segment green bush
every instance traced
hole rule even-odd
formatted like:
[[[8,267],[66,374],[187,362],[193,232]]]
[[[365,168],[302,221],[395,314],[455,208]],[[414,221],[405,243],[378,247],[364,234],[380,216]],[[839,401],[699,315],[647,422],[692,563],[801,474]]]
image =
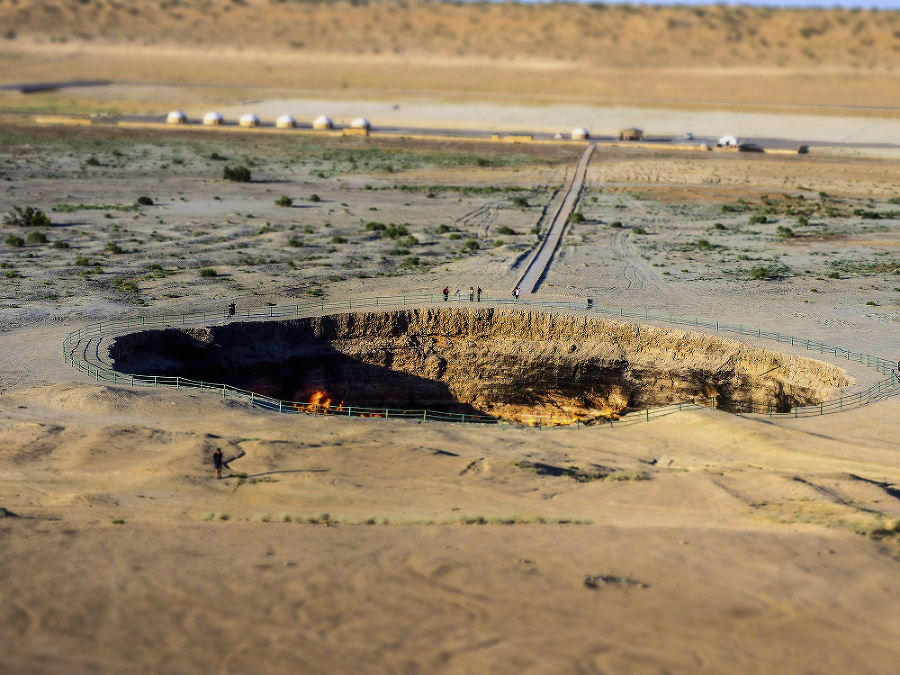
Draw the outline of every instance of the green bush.
[[[748,222],[750,225],[757,224],[765,224],[769,222],[767,216],[762,214],[755,214],[749,218]]]
[[[530,206],[526,198],[522,196],[516,196],[513,200],[514,206],[519,207],[526,208]]]
[[[610,225],[611,227],[616,228],[622,228],[624,224],[620,221],[613,221]]]
[[[498,239],[494,240],[493,245],[495,247],[500,247],[504,245],[506,243],[501,239]]]
[[[462,237],[462,235],[458,233],[452,233],[448,235],[448,240],[460,240]]]
[[[444,224],[441,224],[437,229],[437,233],[442,234],[442,233],[446,233],[451,231],[451,229],[448,225]]]
[[[5,217],[5,221],[9,224],[25,227],[50,227],[51,223],[50,219],[43,211],[31,207],[21,208],[17,206],[13,206],[14,213]]]
[[[777,236],[783,239],[793,238],[796,234],[790,228],[783,226],[778,226],[776,232]]]
[[[155,203],[153,201],[150,197],[144,196],[140,196],[137,200],[136,204],[143,206],[151,206]]]
[[[331,243],[338,244],[344,244],[348,242],[347,238],[338,235],[334,235],[331,239]]]
[[[516,235],[516,232],[511,228],[506,226],[502,226],[497,230],[499,235]]]
[[[312,202],[316,203],[321,202],[321,198],[316,194],[312,194],[308,199],[311,203]]]
[[[61,249],[66,249],[70,248],[70,244],[67,242],[60,240],[56,240],[53,244],[54,248]]]
[[[393,239],[397,239],[408,235],[408,228],[404,225],[398,225],[391,223],[385,228],[384,232],[386,236]]]
[[[475,239],[469,239],[464,242],[463,247],[463,251],[474,251],[479,250],[480,247],[478,241]]]
[[[74,264],[77,266],[81,266],[84,267],[89,265],[89,260],[84,256],[80,255],[76,257]]]
[[[225,166],[223,170],[223,179],[235,182],[251,182],[251,174],[250,169],[244,166],[239,166],[233,167]]]
[[[805,227],[809,225],[809,223],[808,219],[804,216],[799,216],[797,220],[797,225],[801,227]]]
[[[721,223],[716,222],[713,226],[713,229],[719,231],[726,230],[727,228]]]
[[[830,272],[827,276],[832,279],[840,279],[841,277],[840,273],[836,271]]]
[[[212,268],[201,268],[199,271],[199,277],[206,277],[210,278],[217,277],[217,271]]]
[[[292,237],[286,242],[289,247],[302,247],[306,244],[304,241],[297,238]]]
[[[275,205],[282,207],[293,207],[293,199],[285,195],[284,195],[275,201]]]
[[[568,219],[570,223],[576,224],[580,223],[584,223],[586,219],[584,215],[579,211],[577,211],[570,214],[569,219]]]
[[[639,235],[645,235],[648,233],[647,232],[644,228],[640,227],[636,227],[632,229],[632,233]]]
[[[770,275],[770,271],[767,267],[763,266],[759,266],[751,269],[751,278],[755,280],[765,280],[769,279]]]
[[[124,252],[124,250],[117,242],[110,241],[105,245],[104,251],[113,254],[120,254]]]
[[[25,242],[23,238],[16,235],[11,234],[6,237],[5,241],[6,245],[12,248],[19,248],[24,246]]]
[[[712,248],[712,247],[709,241],[701,238],[697,242],[697,248],[704,250],[708,250]]]
[[[31,244],[42,244],[47,243],[48,239],[45,233],[41,231],[32,231],[27,237],[27,242]]]

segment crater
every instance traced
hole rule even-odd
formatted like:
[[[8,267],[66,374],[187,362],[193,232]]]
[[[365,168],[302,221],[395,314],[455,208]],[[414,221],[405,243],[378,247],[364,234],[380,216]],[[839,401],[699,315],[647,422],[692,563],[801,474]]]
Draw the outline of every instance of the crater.
[[[123,373],[174,376],[229,385],[279,399],[306,403],[317,396],[337,405],[486,415],[523,422],[542,416],[546,423],[592,422],[621,415],[627,411],[715,397],[718,409],[787,412],[795,406],[813,405],[832,398],[838,389],[853,383],[843,369],[821,361],[781,354],[715,336],[591,317],[490,308],[478,309],[429,308],[377,313],[346,313],[301,319],[148,330],[117,337],[108,349],[116,370]]]

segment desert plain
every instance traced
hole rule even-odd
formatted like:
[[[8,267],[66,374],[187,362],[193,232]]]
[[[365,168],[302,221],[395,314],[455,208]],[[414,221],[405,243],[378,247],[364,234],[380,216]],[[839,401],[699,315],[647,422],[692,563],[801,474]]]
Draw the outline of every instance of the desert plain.
[[[507,302],[557,211],[586,142],[597,142],[574,213],[540,285],[522,301],[595,307],[694,317],[788,334],[897,362],[900,319],[900,166],[897,162],[897,12],[428,3],[60,3],[3,2],[0,80],[14,84],[104,80],[107,84],[0,93],[0,212],[38,209],[50,223],[1,225],[0,273],[0,671],[14,673],[894,673],[900,652],[900,400],[894,386],[868,404],[822,415],[741,414],[700,406],[651,417],[626,408],[614,423],[541,427],[456,424],[274,413],[212,393],[99,382],[65,363],[62,344],[69,333],[96,322],[208,312],[218,321],[231,301],[240,313],[295,304],[409,296],[421,307],[523,311]],[[749,346],[839,367],[850,383],[829,396],[854,396],[886,377],[861,363],[744,335]],[[286,113],[306,124],[325,113],[342,126],[362,115],[374,124],[370,136],[235,126],[245,112],[269,122]],[[809,144],[809,154],[682,149],[685,134],[779,140],[779,150]],[[491,142],[482,134],[562,133],[560,142]],[[614,142],[618,129],[641,125],[654,142],[638,146]],[[233,124],[210,130],[195,122],[214,109]],[[215,479],[211,457],[217,448],[226,456],[224,478]],[[163,124],[173,109],[184,110],[194,125]],[[248,169],[250,182],[225,180],[226,169]],[[589,129],[592,141],[568,140],[574,127]],[[474,285],[485,291],[481,307],[467,299]],[[87,360],[113,366],[101,348]]]

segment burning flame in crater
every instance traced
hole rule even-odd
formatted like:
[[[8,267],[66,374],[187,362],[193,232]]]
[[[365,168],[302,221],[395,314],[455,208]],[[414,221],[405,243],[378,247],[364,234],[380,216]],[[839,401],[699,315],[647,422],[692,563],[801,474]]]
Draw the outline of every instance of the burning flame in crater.
[[[295,403],[293,405],[298,411],[307,413],[328,415],[343,411],[343,402],[336,406],[332,406],[332,401],[325,391],[321,390],[317,390],[312,395],[307,404]]]

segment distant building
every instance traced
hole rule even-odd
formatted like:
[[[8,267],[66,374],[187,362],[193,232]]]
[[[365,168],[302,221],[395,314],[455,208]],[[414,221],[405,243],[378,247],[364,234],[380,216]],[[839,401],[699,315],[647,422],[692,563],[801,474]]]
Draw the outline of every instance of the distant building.
[[[324,115],[315,119],[313,123],[313,128],[319,130],[325,130],[333,128],[333,123],[331,119]]]
[[[641,141],[643,137],[643,130],[638,128],[629,128],[620,131],[619,136],[619,141]]]

